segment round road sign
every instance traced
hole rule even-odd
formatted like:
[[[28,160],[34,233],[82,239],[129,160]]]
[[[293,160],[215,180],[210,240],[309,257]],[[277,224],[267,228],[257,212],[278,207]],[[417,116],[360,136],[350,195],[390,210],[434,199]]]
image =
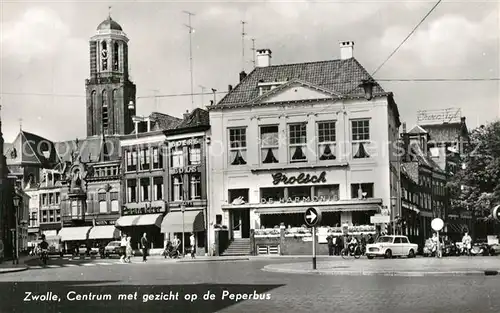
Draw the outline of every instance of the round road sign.
[[[431,226],[434,231],[441,231],[443,229],[444,225],[444,224],[443,220],[439,218],[436,218],[431,221]]]
[[[321,216],[322,218],[321,212],[319,209],[311,207],[307,209],[304,216],[306,225],[310,227],[314,227],[315,226],[321,221]]]
[[[495,220],[500,221],[500,205],[496,205],[498,206],[495,206],[492,212],[492,215]]]

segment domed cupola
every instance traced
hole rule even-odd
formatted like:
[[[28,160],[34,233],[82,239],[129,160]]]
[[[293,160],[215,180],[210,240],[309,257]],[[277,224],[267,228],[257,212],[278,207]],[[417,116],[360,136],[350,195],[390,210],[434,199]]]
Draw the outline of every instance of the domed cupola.
[[[122,27],[115,21],[110,17],[112,16],[108,16],[108,18],[102,22],[101,22],[97,28],[98,31],[113,30],[123,31]]]

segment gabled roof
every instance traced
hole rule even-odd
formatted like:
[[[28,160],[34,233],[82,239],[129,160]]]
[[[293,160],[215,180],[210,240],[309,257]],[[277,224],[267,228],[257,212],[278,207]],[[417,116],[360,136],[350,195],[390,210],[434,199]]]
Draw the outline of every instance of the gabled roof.
[[[222,106],[239,104],[240,105],[248,103],[260,96],[257,86],[259,82],[289,81],[296,79],[320,87],[333,93],[345,96],[364,96],[364,89],[358,85],[365,79],[373,79],[370,75],[356,59],[351,58],[344,60],[334,60],[292,64],[276,65],[265,67],[257,67],[242,81],[219,102],[216,106]],[[373,94],[387,94],[377,83],[374,87]]]
[[[153,124],[151,128],[151,131],[159,131],[168,129],[173,128],[180,124],[182,121],[182,119],[169,115],[157,112],[152,112],[149,116]]]
[[[5,152],[5,157],[6,155],[8,165],[15,165],[19,166],[26,165],[38,166],[42,168],[53,168],[60,161],[53,142],[40,136],[24,131],[20,131],[16,138],[9,148]]]
[[[78,146],[76,140],[64,141],[55,143],[58,155],[63,162],[72,162],[72,152],[75,158],[80,158],[82,162],[88,162],[93,163],[101,161],[103,146],[103,136],[97,137],[90,137],[86,139],[78,140]],[[105,141],[107,153],[110,162],[120,158],[120,142],[119,137],[109,135],[105,137]]]
[[[444,173],[444,172],[438,164],[428,155],[424,152],[419,144],[415,142],[414,142],[409,145],[410,156],[414,156],[412,161],[416,161],[419,165],[423,165],[428,167],[438,172]]]
[[[415,126],[407,133],[411,135],[412,134],[416,134],[414,135],[421,134],[427,134],[428,132],[420,126],[418,125]]]
[[[469,133],[467,127],[464,123],[456,122],[458,123],[445,123],[439,124],[421,125],[429,134],[431,140],[438,142],[455,142],[461,137],[465,139],[469,139]]]

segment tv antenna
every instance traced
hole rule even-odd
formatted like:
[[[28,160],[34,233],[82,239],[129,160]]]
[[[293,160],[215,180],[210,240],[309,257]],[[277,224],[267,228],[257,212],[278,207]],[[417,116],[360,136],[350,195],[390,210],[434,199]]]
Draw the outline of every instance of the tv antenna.
[[[247,35],[245,32],[245,24],[247,24],[247,22],[243,21],[241,21],[242,29],[241,35],[242,43],[242,71],[246,70],[245,69],[245,36]]]
[[[195,31],[191,24],[191,17],[195,15],[195,14],[188,11],[184,11],[182,12],[188,15],[188,24],[183,24],[188,28],[189,32],[189,51],[190,71],[190,79],[191,99],[192,107],[194,107],[194,100],[193,71],[193,66],[192,45],[192,35]]]
[[[252,61],[254,69],[256,66],[256,55],[255,40],[257,39],[253,38],[251,39],[252,41],[252,49],[253,59]]]

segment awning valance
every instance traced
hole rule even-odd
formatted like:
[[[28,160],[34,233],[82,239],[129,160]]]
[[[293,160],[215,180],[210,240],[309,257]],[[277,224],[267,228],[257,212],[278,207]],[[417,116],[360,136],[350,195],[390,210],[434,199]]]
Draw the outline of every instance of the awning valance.
[[[172,212],[168,213],[163,221],[161,225],[161,233],[179,233],[183,231],[186,232],[197,232],[204,231],[205,227],[203,211],[199,210],[192,211],[185,211],[184,214],[180,211]]]
[[[375,204],[367,204],[365,205],[353,205],[346,207],[342,206],[325,206],[317,207],[323,212],[339,212],[346,211],[344,212],[355,211],[377,211],[381,208]],[[263,208],[255,209],[255,213],[260,214],[304,214],[309,207],[269,207]]]
[[[460,234],[464,233],[465,232],[463,231],[468,229],[468,226],[464,224],[450,223],[448,223],[447,226],[446,231],[447,229],[447,233],[453,233]]]
[[[89,232],[92,227],[90,226],[85,226],[83,227],[64,227],[59,231],[58,236],[60,236],[62,241],[78,241],[87,240]]]
[[[89,235],[89,239],[112,239],[119,238],[120,236],[120,231],[113,225],[105,225],[101,226],[96,226],[91,229]]]
[[[161,213],[159,214],[153,214],[133,215],[129,215],[120,217],[116,222],[116,227],[120,227],[141,226],[155,226],[160,227],[162,222],[163,214]]]

